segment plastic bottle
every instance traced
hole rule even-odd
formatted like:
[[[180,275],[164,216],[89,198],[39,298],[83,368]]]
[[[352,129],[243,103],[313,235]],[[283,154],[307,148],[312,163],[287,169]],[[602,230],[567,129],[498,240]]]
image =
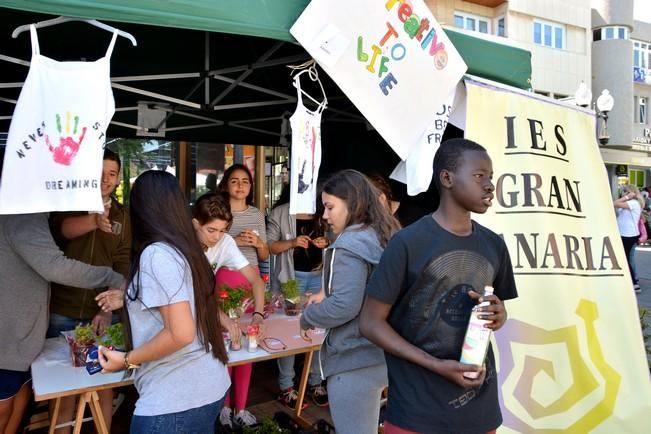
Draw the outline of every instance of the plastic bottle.
[[[482,307],[488,306],[491,302],[485,301],[473,307],[471,314],[463,344],[460,362],[465,364],[469,364],[482,366],[490,343],[491,330],[483,326],[489,321],[479,319],[480,312],[477,310]],[[467,378],[478,378],[479,372],[465,372],[463,375]],[[492,295],[494,291],[493,287],[489,286],[485,286],[484,291],[484,296]]]

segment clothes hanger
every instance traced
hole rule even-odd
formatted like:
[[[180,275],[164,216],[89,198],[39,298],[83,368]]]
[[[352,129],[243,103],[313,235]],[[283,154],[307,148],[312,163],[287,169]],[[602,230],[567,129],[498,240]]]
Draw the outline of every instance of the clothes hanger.
[[[316,62],[312,59],[300,65],[286,65],[293,70],[292,71],[291,75],[300,70],[294,77],[293,86],[298,89],[298,81],[300,76],[307,73],[309,78],[314,82],[317,82],[323,95],[323,101],[319,101],[310,95],[301,88],[300,90],[302,94],[319,106],[323,106],[324,110],[327,106],[327,97],[325,93],[324,88],[318,76],[318,72],[316,68]]]
[[[34,24],[37,29],[73,21],[81,21],[110,32],[117,32],[118,35],[126,38],[131,42],[133,46],[137,46],[137,40],[130,34],[93,19],[76,18],[72,17],[59,16],[59,17],[44,21],[38,22]],[[21,33],[29,29],[31,23],[17,27],[12,33],[12,38],[16,38]]]

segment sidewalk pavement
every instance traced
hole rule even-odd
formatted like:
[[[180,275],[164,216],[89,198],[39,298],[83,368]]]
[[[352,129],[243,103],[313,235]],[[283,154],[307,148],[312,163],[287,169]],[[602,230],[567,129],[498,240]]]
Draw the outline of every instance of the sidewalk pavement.
[[[638,278],[638,282],[642,291],[636,295],[638,306],[643,307],[651,311],[651,246],[640,246],[636,247],[635,257],[636,269],[636,273]],[[647,343],[647,347],[651,349],[651,338]],[[651,335],[651,330],[647,329],[646,331],[646,335]],[[647,322],[651,322],[651,318],[647,317]],[[651,354],[648,354],[648,358],[651,362]]]
[[[645,246],[641,247],[636,247],[635,259],[636,265],[636,271],[642,292],[635,295],[639,304],[638,305],[647,309],[651,310],[651,246]]]

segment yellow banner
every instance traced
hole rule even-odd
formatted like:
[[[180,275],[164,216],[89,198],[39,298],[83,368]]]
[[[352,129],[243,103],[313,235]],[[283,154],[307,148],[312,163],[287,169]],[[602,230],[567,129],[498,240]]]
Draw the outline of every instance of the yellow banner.
[[[651,385],[634,292],[615,218],[606,171],[595,140],[595,119],[591,114],[558,103],[468,81],[466,137],[485,146],[492,159],[496,189],[493,207],[485,214],[472,217],[502,235],[509,249],[520,297],[507,303],[509,319],[495,337],[502,410],[505,421],[499,433],[651,433]]]

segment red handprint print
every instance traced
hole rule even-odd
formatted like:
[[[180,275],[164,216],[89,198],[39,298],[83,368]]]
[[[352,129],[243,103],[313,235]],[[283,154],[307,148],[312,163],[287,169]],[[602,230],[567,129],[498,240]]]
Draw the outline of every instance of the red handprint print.
[[[46,143],[49,149],[53,154],[53,158],[55,162],[69,166],[76,155],[83,141],[87,128],[83,126],[78,142],[75,141],[70,135],[70,113],[66,112],[66,137],[61,136],[59,143],[56,147],[51,143],[48,135],[45,135]],[[61,122],[61,117],[58,113],[56,116],[57,129],[60,135],[62,133]],[[73,134],[77,134],[77,132],[79,121],[79,116],[74,116],[74,123]]]

